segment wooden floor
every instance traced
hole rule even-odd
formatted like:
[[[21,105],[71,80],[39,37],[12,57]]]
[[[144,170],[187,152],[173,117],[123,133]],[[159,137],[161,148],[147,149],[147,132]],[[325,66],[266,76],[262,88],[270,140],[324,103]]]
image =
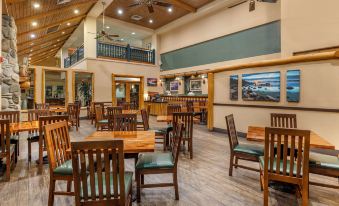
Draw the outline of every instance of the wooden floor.
[[[180,205],[187,206],[202,205],[200,206],[239,205],[249,206],[252,205],[262,205],[263,201],[263,197],[259,183],[259,174],[254,172],[241,169],[235,169],[233,177],[228,177],[229,152],[228,140],[224,134],[208,132],[204,126],[194,125],[194,159],[190,160],[187,155],[183,154],[180,156],[178,169],[180,201],[174,201],[174,190],[171,188],[164,188],[146,189],[142,190],[141,205],[146,205],[153,206],[157,205],[161,206]],[[20,144],[20,155],[18,163],[15,169],[12,173],[10,182],[0,182],[0,206],[24,206],[28,205],[41,206],[47,205],[48,198],[49,176],[48,165],[45,166],[43,175],[37,175],[37,168],[35,163],[29,165],[27,161],[27,147],[26,134],[22,134]],[[310,205],[339,205],[339,191],[337,190],[310,186]],[[270,205],[297,205],[301,202],[292,194],[288,194],[270,189]],[[82,139],[87,135],[94,131],[94,127],[86,120],[82,120],[79,132],[73,131],[71,133],[72,141]],[[57,196],[55,200],[55,205],[74,205],[74,199],[62,196]],[[171,176],[165,175],[157,175],[159,176],[145,177],[145,182],[167,181],[171,181]],[[316,181],[338,183],[334,178],[326,178],[312,175],[311,179]],[[134,164],[132,160],[126,160],[126,170],[134,171],[133,166]],[[37,159],[37,145],[33,145],[33,160]],[[165,124],[159,124],[155,122],[155,118],[151,117],[151,126],[160,126]],[[66,185],[62,183],[57,185],[57,188],[65,189]],[[254,162],[253,166],[259,166]],[[160,146],[157,150],[161,152]],[[135,183],[133,190],[135,194]]]

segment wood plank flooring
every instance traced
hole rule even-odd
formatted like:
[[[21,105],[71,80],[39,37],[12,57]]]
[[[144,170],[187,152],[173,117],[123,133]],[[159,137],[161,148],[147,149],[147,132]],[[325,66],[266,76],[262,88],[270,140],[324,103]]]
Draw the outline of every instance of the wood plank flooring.
[[[206,126],[194,125],[194,159],[190,160],[188,154],[183,154],[180,156],[178,170],[180,201],[174,201],[174,188],[166,188],[143,189],[140,205],[155,206],[193,206],[197,205],[205,206],[234,205],[238,206],[263,205],[263,195],[260,189],[258,173],[241,169],[235,169],[233,173],[233,177],[228,177],[229,153],[229,149],[228,140],[224,134],[207,132]],[[11,175],[11,182],[0,181],[0,206],[26,206],[30,205],[39,206],[43,206],[47,205],[48,198],[49,176],[49,170],[48,165],[44,165],[44,171],[42,175],[37,175],[37,167],[35,163],[28,164],[27,159],[27,148],[26,133],[21,134],[20,149],[20,155],[18,163]],[[339,205],[339,190],[310,186],[310,205]],[[293,194],[289,194],[270,189],[270,205],[300,205],[300,201]],[[71,137],[72,141],[82,139],[95,130],[94,126],[87,120],[82,120],[79,132],[71,131]],[[159,181],[170,182],[172,179],[170,175],[145,176],[145,182],[155,182]],[[56,196],[55,205],[65,206],[70,205],[74,205],[74,201],[72,197]],[[339,184],[337,179],[331,178],[327,178],[311,175],[312,180],[335,183]],[[126,162],[126,170],[133,171],[134,160],[127,159]],[[156,123],[155,118],[151,116],[151,126],[165,126],[165,123]],[[32,152],[33,160],[37,159],[37,145],[33,145]],[[66,185],[62,183],[58,183],[56,189],[65,189]],[[259,166],[255,163],[248,163],[255,167]],[[161,146],[156,150],[161,152]],[[133,192],[135,192],[135,183],[134,185]],[[133,205],[139,205],[134,202]]]

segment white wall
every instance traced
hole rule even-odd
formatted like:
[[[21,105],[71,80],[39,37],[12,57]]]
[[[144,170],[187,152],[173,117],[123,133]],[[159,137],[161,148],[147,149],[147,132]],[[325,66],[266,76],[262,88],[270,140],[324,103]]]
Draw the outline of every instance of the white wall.
[[[339,0],[327,0],[323,1],[315,0],[283,0],[281,3],[282,35],[282,54],[285,56],[290,56],[294,52],[316,49],[334,46],[339,46],[339,11],[338,13],[339,4]]]
[[[263,105],[276,106],[290,106],[314,108],[327,108],[334,109],[338,108],[339,102],[339,95],[335,95],[339,87],[339,81],[337,80],[339,75],[339,60],[334,60],[330,61],[325,61],[314,63],[303,63],[262,68],[255,68],[217,73],[215,75],[215,96],[214,103],[237,104]],[[261,126],[269,126],[270,122],[270,113],[297,113],[298,127],[301,129],[311,129],[339,148],[339,113],[304,111],[258,108],[219,106],[214,106],[214,127],[226,129],[225,116],[232,113],[235,115],[235,119],[238,131],[247,132],[248,125]],[[281,71],[281,99],[279,103],[247,101],[243,101],[241,95],[241,79],[239,79],[239,101],[234,101],[229,100],[229,75],[238,74],[240,78],[243,73],[271,72],[272,71]],[[301,69],[301,94],[299,103],[288,103],[286,100],[286,70]]]

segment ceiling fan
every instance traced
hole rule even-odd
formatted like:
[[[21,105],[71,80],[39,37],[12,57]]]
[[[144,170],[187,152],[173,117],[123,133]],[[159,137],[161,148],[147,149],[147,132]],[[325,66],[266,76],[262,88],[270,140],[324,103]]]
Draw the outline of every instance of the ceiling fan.
[[[152,6],[159,6],[168,8],[172,7],[172,4],[167,3],[156,0],[138,0],[137,3],[132,4],[127,7],[145,6],[147,6],[149,13],[154,13],[154,7]]]
[[[255,10],[255,0],[250,0],[249,9],[250,12]],[[257,0],[258,2],[273,3],[277,3],[278,0]]]
[[[96,37],[94,38],[96,39],[100,39],[104,37],[111,41],[114,41],[114,37],[115,38],[120,36],[116,34],[108,34],[105,30],[105,4],[106,4],[103,0],[102,3],[103,7],[102,26],[102,30],[98,32]]]

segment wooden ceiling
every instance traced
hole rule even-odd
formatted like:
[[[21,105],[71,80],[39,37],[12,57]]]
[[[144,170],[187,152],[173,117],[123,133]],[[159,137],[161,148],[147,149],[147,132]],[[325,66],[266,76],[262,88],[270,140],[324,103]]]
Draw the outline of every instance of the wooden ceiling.
[[[97,1],[98,0],[72,0],[71,2],[57,5],[58,0],[7,0],[8,15],[14,16],[17,27],[17,42],[19,59],[26,57],[31,57],[31,65],[46,58],[54,56],[68,38],[81,22],[82,20]],[[6,2],[7,1],[3,0],[3,13],[7,15]],[[52,27],[57,27],[57,30],[53,32],[47,33],[47,30]],[[34,8],[34,3],[38,3],[41,6],[38,8]],[[35,26],[31,25],[34,21],[38,24]],[[35,38],[31,38],[32,34],[34,34]],[[73,12],[76,10],[80,11],[77,13]],[[66,24],[70,22],[70,26]]]
[[[106,10],[105,15],[114,18],[124,21],[136,24],[153,29],[156,29],[173,21],[185,15],[195,11],[199,8],[215,0],[158,0],[158,1],[172,4],[172,12],[168,12],[166,7],[154,6],[154,13],[149,13],[147,6],[141,5],[133,7],[128,6],[146,0],[115,0]],[[133,20],[132,21],[131,16],[133,15],[138,15],[144,18],[139,21]],[[119,9],[123,9],[123,14],[118,14]],[[148,22],[152,18],[153,23]]]

